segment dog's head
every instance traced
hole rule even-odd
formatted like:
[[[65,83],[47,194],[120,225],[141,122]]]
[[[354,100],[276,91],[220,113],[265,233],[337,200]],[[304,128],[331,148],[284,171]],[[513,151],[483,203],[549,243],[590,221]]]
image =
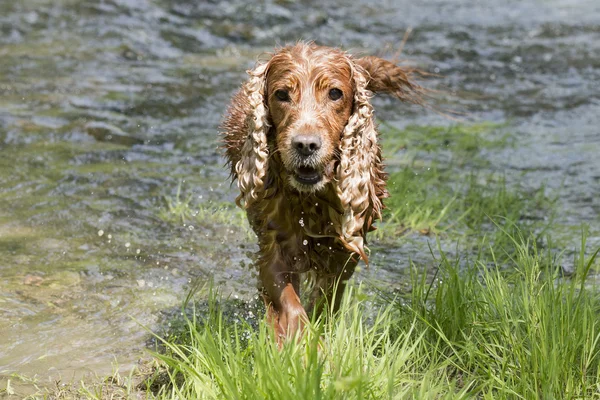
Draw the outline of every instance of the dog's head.
[[[339,160],[342,133],[352,113],[356,88],[354,76],[357,72],[352,60],[340,50],[315,46],[297,45],[281,50],[270,59],[266,76],[265,99],[269,111],[272,128],[270,132],[274,137],[276,148],[288,177],[288,184],[299,191],[312,192],[322,189],[333,177],[333,164]]]
[[[270,153],[277,152],[288,177],[286,184],[301,192],[317,192],[336,177],[334,167],[338,165],[343,152],[342,138],[352,116],[356,114],[350,135],[355,139],[343,142],[356,148],[366,134],[373,140],[363,149],[367,152],[376,146],[376,137],[374,133],[365,132],[365,128],[373,129],[371,108],[368,103],[367,74],[349,55],[337,49],[302,43],[282,48],[267,61],[249,72],[251,78],[246,85],[246,92],[253,109],[248,122],[249,129],[248,142],[244,149],[242,158],[236,167],[241,190],[255,198],[259,188],[254,185],[255,179],[244,179],[244,174],[252,175],[266,173],[266,159]],[[359,117],[358,112],[366,105],[368,109]],[[358,168],[361,160],[353,160],[353,166]]]
[[[345,211],[342,236],[349,237],[360,229],[367,209],[378,216],[381,208],[381,198],[384,191],[383,169],[370,99],[372,91],[390,93],[403,100],[420,103],[421,87],[412,82],[409,71],[377,57],[354,58],[341,50],[309,44],[301,43],[278,50],[268,61],[259,64],[249,72],[250,78],[243,88],[250,110],[246,117],[247,135],[235,168],[241,193],[238,202],[243,199],[247,207],[259,198],[264,189],[269,163],[269,157],[275,155],[287,177],[285,184],[299,192],[312,193],[323,190],[331,181]]]

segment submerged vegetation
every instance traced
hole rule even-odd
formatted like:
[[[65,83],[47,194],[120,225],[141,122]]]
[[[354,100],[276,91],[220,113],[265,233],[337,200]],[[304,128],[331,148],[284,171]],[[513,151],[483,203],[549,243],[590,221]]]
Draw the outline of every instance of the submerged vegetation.
[[[180,181],[176,193],[173,197],[169,196],[164,197],[165,207],[160,209],[158,214],[160,218],[168,222],[175,223],[181,223],[185,225],[192,223],[215,225],[231,225],[243,230],[249,230],[246,218],[245,212],[231,203],[221,202],[217,203],[212,201],[208,203],[195,203],[191,194],[184,197],[181,191],[182,184]]]
[[[487,169],[488,165],[484,152],[510,148],[513,137],[498,126],[487,124],[468,126],[460,125],[448,127],[422,127],[412,126],[400,131],[390,127],[384,132],[384,154],[391,160],[400,160],[396,164],[392,164],[388,187],[390,198],[386,200],[387,211],[382,226],[386,237],[391,233],[397,234],[404,230],[415,230],[423,232],[454,234],[478,233],[484,224],[490,224],[492,218],[502,218],[514,221],[531,218],[533,213],[550,213],[552,201],[547,198],[542,184],[531,194],[518,187],[509,188],[505,176]],[[398,155],[400,149],[404,153]]]

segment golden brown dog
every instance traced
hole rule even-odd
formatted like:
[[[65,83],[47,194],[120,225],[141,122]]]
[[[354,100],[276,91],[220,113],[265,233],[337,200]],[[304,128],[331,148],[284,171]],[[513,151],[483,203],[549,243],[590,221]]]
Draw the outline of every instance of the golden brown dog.
[[[259,240],[259,277],[268,316],[280,338],[295,332],[303,323],[307,314],[299,299],[300,273],[312,271],[316,274],[316,286],[310,297],[309,309],[322,306],[324,298],[335,308],[339,305],[346,282],[351,276],[360,258],[368,262],[364,249],[366,235],[375,220],[381,217],[382,201],[388,194],[385,188],[386,178],[370,98],[374,92],[389,93],[404,101],[422,103],[423,88],[412,81],[413,70],[403,68],[383,59],[371,56],[356,58],[338,49],[307,43],[300,43],[277,50],[268,61],[260,63],[249,73],[249,79],[233,98],[221,128],[232,175],[237,180],[240,192],[236,203],[247,210],[248,219]]]

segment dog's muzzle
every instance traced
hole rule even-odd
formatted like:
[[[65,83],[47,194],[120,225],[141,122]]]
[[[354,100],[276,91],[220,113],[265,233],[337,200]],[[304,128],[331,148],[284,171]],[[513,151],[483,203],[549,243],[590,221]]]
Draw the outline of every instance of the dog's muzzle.
[[[314,160],[321,149],[322,143],[320,136],[314,133],[302,133],[294,136],[291,143],[293,151],[298,165],[294,170],[294,178],[299,184],[310,186],[318,184],[323,178],[323,172],[314,165]]]

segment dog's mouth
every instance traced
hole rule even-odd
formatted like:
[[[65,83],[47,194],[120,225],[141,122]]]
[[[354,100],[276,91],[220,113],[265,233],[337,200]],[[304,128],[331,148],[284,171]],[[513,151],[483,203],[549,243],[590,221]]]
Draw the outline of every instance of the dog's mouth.
[[[306,166],[301,166],[296,169],[294,175],[295,180],[299,183],[306,185],[315,185],[321,181],[323,177],[322,173],[318,170],[314,168]]]

